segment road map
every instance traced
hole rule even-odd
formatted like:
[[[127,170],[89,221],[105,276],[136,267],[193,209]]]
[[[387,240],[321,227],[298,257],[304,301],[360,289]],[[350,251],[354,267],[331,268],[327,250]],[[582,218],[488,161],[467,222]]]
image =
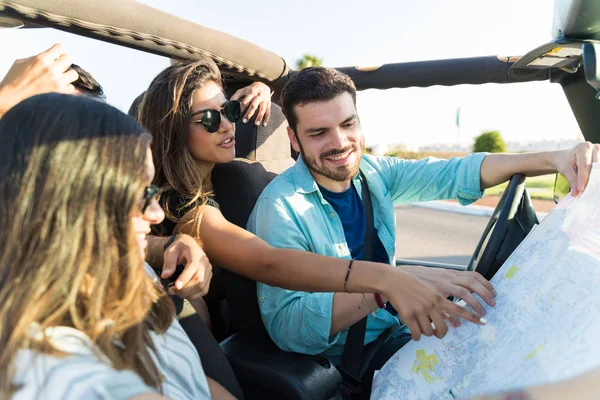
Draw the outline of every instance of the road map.
[[[450,327],[445,338],[423,337],[417,342],[411,341],[396,353],[375,376],[371,399],[453,399],[554,382],[576,376],[600,366],[600,204],[600,163],[594,165],[586,191],[576,199],[568,195],[555,207],[515,250],[491,281],[497,290],[496,306],[492,308],[481,301],[486,308],[488,323],[484,326],[467,323],[458,328]]]

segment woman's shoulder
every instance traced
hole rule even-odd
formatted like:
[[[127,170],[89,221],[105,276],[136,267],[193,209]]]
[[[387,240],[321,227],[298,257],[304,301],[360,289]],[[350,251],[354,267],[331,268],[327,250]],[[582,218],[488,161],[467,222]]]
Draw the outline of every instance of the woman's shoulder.
[[[154,393],[155,390],[146,385],[140,377],[131,370],[115,370],[107,359],[96,353],[92,347],[86,335],[69,327],[56,327],[48,334],[51,342],[54,347],[66,353],[66,356],[57,356],[24,349],[18,352],[15,361],[15,372],[13,381],[19,388],[13,396],[13,400],[35,399],[39,398],[50,399],[124,399],[146,393]]]

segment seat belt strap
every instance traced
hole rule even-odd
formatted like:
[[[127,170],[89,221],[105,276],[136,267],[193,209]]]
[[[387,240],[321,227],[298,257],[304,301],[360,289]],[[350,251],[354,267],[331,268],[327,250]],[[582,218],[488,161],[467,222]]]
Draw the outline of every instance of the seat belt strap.
[[[345,386],[354,393],[360,393],[361,387],[361,377],[360,375],[363,357],[364,341],[368,316],[349,327],[342,357],[341,364],[338,368],[343,377]],[[372,252],[374,228],[373,211],[371,199],[367,181],[362,171],[360,171],[362,201],[364,206],[366,219],[366,226],[364,240],[364,260],[372,261]]]

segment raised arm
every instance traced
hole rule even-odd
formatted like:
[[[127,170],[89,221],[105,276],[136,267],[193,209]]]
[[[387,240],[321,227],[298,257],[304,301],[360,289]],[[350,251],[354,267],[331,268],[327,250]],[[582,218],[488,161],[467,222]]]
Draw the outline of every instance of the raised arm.
[[[482,161],[486,157],[486,153],[475,153],[463,158],[454,158],[447,160],[429,157],[421,160],[407,160],[394,157],[384,157],[370,160],[370,164],[374,166],[385,185],[385,191],[389,193],[394,204],[402,204],[425,201],[449,199],[456,199],[463,205],[469,204],[479,199],[483,194],[480,187],[480,174]]]
[[[37,55],[24,59],[16,60],[6,75],[0,83],[0,117],[16,104],[29,97],[39,94],[51,92],[75,93],[75,89],[72,84],[78,77],[77,72],[70,69],[72,62],[62,45],[56,44],[49,49]]]
[[[254,115],[256,112],[255,125],[262,125],[266,126],[270,118],[271,97],[272,93],[271,89],[265,84],[261,82],[255,82],[237,91],[231,96],[231,100],[236,100],[241,101],[244,114],[242,122],[247,123]]]
[[[513,175],[521,173],[527,176],[534,176],[558,172],[565,176],[573,190],[572,195],[577,196],[582,192],[587,184],[592,163],[598,162],[600,154],[600,145],[586,142],[567,150],[516,154],[488,154],[482,164],[480,173],[481,179],[481,188],[485,189],[507,181]]]

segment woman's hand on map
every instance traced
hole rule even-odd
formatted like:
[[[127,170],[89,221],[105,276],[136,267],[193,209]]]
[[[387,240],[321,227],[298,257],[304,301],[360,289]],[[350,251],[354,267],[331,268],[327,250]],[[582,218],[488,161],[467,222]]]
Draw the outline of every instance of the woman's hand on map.
[[[491,283],[477,272],[456,271],[438,268],[423,267],[417,266],[403,266],[402,268],[408,273],[416,277],[433,289],[437,293],[444,297],[452,296],[463,299],[468,305],[472,307],[479,316],[485,316],[485,310],[482,304],[474,297],[472,293],[476,293],[490,306],[495,306],[495,300],[496,292]],[[457,318],[451,317],[450,322],[456,327],[460,326],[460,322]]]
[[[243,117],[243,122],[247,123],[252,117],[256,113],[255,125],[259,126],[260,125],[266,126],[270,118],[271,96],[272,93],[270,87],[261,82],[255,82],[250,85],[243,88],[235,92],[231,99],[232,100],[241,100],[242,110],[245,114]]]
[[[587,184],[589,177],[592,163],[600,161],[600,145],[587,142],[579,144],[571,149],[554,152],[555,156],[553,162],[557,171],[566,178],[571,188],[571,194],[576,197],[583,192]]]
[[[385,281],[387,289],[381,292],[394,307],[403,321],[409,329],[414,340],[419,340],[422,335],[443,338],[449,329],[444,320],[457,321],[461,318],[479,325],[484,325],[485,321],[476,314],[450,301],[443,295],[433,290],[420,279],[400,268],[394,268],[390,270],[391,275],[387,277]]]

